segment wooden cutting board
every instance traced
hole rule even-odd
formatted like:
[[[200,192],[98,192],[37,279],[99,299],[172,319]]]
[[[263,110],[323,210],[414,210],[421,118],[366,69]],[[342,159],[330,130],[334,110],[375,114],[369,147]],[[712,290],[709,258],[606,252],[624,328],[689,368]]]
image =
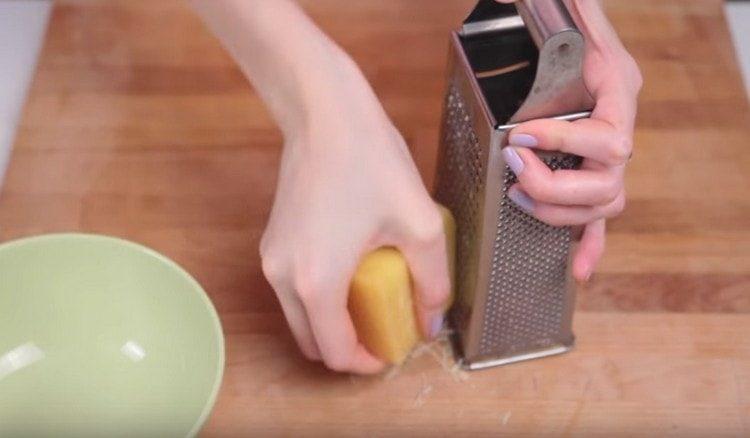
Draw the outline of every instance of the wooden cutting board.
[[[750,115],[719,0],[608,0],[606,10],[645,74],[634,156],[627,179],[629,206],[624,215],[610,224],[609,247],[597,276],[580,291],[576,318],[577,350],[563,356],[468,374],[451,371],[451,360],[435,345],[395,374],[370,378],[336,375],[303,360],[295,348],[273,294],[262,276],[257,247],[272,201],[281,138],[258,99],[227,55],[180,1],[114,0],[108,1],[58,0],[17,140],[5,187],[0,195],[0,240],[57,230],[107,233],[144,243],[174,258],[201,281],[219,310],[227,337],[227,370],[217,407],[204,432],[206,436],[288,435],[515,436],[750,436]],[[360,64],[409,144],[426,183],[432,183],[448,36],[473,1],[393,0],[378,2],[304,0],[306,9]]]

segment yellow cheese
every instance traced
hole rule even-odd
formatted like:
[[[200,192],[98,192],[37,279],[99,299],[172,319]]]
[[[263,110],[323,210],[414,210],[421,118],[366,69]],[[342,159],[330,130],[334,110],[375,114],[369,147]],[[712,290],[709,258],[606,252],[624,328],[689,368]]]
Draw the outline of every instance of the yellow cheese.
[[[422,337],[415,314],[410,274],[406,260],[396,248],[382,247],[365,256],[352,279],[349,296],[348,305],[360,342],[375,356],[390,364],[400,364]],[[450,211],[441,206],[445,228],[449,267],[452,285],[455,260],[455,221]],[[446,308],[453,302],[454,294],[452,286],[451,296]]]

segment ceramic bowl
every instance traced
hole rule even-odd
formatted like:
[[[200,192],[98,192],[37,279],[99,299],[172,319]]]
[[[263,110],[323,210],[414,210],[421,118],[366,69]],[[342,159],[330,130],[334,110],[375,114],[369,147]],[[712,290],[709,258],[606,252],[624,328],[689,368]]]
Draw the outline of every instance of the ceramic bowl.
[[[224,362],[224,342],[219,318],[210,300],[197,282],[176,264],[158,253],[136,244],[105,236],[67,234],[39,236],[0,244],[0,436],[136,436],[183,437],[197,434],[212,409],[222,379]]]

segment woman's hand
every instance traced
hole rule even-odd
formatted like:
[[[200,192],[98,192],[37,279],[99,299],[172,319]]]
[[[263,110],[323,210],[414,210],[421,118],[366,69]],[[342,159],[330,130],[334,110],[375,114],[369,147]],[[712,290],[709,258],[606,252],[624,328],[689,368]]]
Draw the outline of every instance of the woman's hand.
[[[384,365],[371,356],[358,341],[347,307],[349,284],[360,259],[368,252],[382,246],[396,246],[407,258],[414,281],[419,312],[425,334],[429,336],[442,325],[442,309],[449,292],[445,242],[442,219],[423,184],[402,137],[392,125],[352,63],[331,89],[329,99],[310,113],[308,122],[289,138],[284,148],[276,197],[269,223],[261,243],[261,252],[264,272],[277,293],[290,326],[301,349],[308,358],[323,361],[330,369],[363,373],[378,372]]]
[[[641,74],[635,62],[623,46],[596,0],[570,0],[566,3],[586,41],[583,75],[586,86],[595,100],[595,107],[591,118],[568,122],[546,119],[522,123],[510,132],[509,145],[503,152],[508,163],[518,177],[519,183],[510,189],[509,196],[522,208],[544,222],[555,225],[586,225],[573,265],[573,274],[580,281],[587,281],[603,253],[605,237],[605,220],[619,214],[625,207],[624,172],[632,152],[632,141],[638,94],[642,84]],[[551,171],[530,149],[555,150],[574,154],[584,157],[581,169]],[[512,3],[507,0],[497,0],[506,3]]]
[[[192,0],[193,6],[224,43],[263,98],[284,133],[285,140],[275,201],[260,248],[264,273],[275,291],[298,345],[308,359],[321,360],[332,370],[373,374],[385,366],[360,344],[347,308],[349,284],[362,256],[381,246],[394,246],[404,254],[412,274],[418,315],[425,335],[433,335],[443,323],[442,310],[449,294],[449,278],[442,217],[425,188],[404,141],[393,126],[361,72],[349,58],[311,22],[292,0]]]

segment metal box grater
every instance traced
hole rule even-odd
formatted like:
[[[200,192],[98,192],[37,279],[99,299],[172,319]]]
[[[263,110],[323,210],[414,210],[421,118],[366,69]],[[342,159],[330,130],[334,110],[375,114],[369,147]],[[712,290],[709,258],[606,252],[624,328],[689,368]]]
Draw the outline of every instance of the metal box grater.
[[[507,197],[507,190],[517,181],[502,157],[501,148],[507,144],[507,132],[520,122],[545,117],[572,120],[589,116],[593,103],[583,83],[581,72],[585,41],[560,0],[526,0],[511,4],[501,4],[491,0],[481,0],[460,29],[452,33],[449,57],[449,71],[438,164],[436,198],[453,212],[457,221],[456,300],[448,318],[455,331],[454,339],[462,364],[469,369],[477,369],[566,352],[573,346],[572,319],[575,295],[570,273],[570,256],[573,239],[571,227],[551,227],[526,214]],[[539,155],[552,169],[577,168],[582,158],[572,155],[539,151]]]

